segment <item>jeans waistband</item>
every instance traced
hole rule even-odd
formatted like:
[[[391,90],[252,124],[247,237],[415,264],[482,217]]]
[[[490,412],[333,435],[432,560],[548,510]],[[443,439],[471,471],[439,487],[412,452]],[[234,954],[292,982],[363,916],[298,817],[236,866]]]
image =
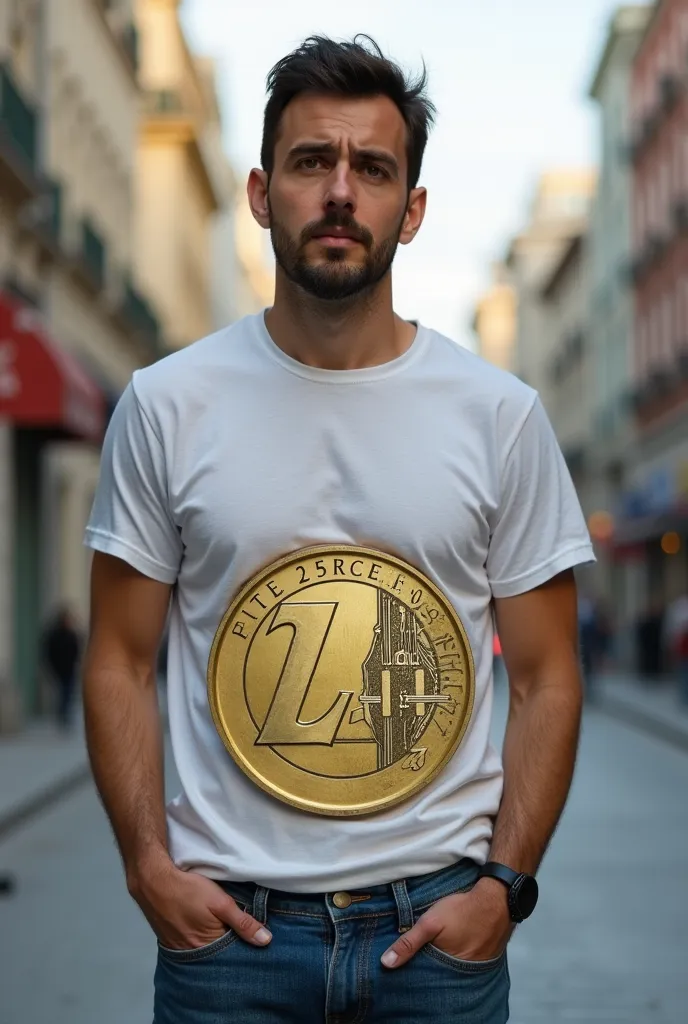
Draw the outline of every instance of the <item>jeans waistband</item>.
[[[414,912],[421,911],[444,897],[471,887],[477,879],[479,866],[475,861],[465,858],[451,866],[429,874],[405,878],[386,884],[357,889],[309,894],[296,893],[267,888],[252,882],[221,882],[222,887],[238,902],[245,906],[260,923],[266,924],[268,908],[278,912],[343,920],[389,914],[398,914],[400,932],[412,927]]]

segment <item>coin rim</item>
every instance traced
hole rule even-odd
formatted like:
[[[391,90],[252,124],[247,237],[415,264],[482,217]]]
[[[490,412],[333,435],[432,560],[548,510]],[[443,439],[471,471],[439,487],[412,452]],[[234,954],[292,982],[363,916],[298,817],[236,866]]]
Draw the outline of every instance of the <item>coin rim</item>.
[[[209,656],[206,677],[209,704],[214,724],[223,744],[237,766],[261,790],[282,803],[300,810],[326,817],[361,817],[381,812],[408,800],[430,784],[446,766],[462,742],[473,714],[476,688],[475,662],[465,627],[452,603],[430,579],[410,562],[381,550],[353,545],[324,544],[298,549],[266,565],[249,579],[237,593],[224,614],[216,630]],[[267,782],[242,756],[225,729],[219,710],[219,703],[215,689],[216,664],[220,647],[224,639],[228,623],[250,592],[261,585],[265,579],[276,574],[291,563],[320,554],[335,554],[345,552],[370,558],[386,560],[400,569],[417,575],[440,603],[450,612],[450,618],[463,643],[467,660],[469,691],[463,722],[453,742],[431,772],[419,779],[417,786],[399,795],[387,796],[377,799],[371,807],[344,808],[320,804],[316,806],[309,800],[278,791],[273,783]]]

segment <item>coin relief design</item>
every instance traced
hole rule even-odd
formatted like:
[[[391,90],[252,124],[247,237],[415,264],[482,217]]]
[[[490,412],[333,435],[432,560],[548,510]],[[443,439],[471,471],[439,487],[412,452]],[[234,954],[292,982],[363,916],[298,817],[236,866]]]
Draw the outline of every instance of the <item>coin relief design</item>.
[[[402,802],[428,784],[454,754],[467,728],[474,700],[474,663],[464,629],[450,602],[418,570],[400,559],[369,549],[337,546],[302,549],[266,567],[240,591],[223,618],[214,640],[208,666],[209,701],[216,727],[230,755],[253,782],[278,799],[308,812],[334,816],[371,814]]]

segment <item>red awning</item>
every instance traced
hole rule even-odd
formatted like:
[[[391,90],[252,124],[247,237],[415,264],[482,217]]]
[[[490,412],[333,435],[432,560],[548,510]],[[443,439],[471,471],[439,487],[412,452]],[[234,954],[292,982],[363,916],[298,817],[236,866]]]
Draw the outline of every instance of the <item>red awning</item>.
[[[105,399],[101,390],[81,367],[75,358],[48,336],[39,313],[4,293],[0,292],[0,417],[6,417],[19,425],[31,427],[52,427],[98,443],[102,438],[105,426]]]

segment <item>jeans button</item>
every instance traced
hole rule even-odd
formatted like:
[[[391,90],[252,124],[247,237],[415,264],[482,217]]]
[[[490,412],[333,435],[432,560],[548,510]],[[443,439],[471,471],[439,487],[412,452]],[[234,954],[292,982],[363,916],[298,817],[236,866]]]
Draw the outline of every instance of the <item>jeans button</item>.
[[[336,892],[333,896],[333,904],[339,909],[346,909],[352,904],[352,898],[348,892]]]

